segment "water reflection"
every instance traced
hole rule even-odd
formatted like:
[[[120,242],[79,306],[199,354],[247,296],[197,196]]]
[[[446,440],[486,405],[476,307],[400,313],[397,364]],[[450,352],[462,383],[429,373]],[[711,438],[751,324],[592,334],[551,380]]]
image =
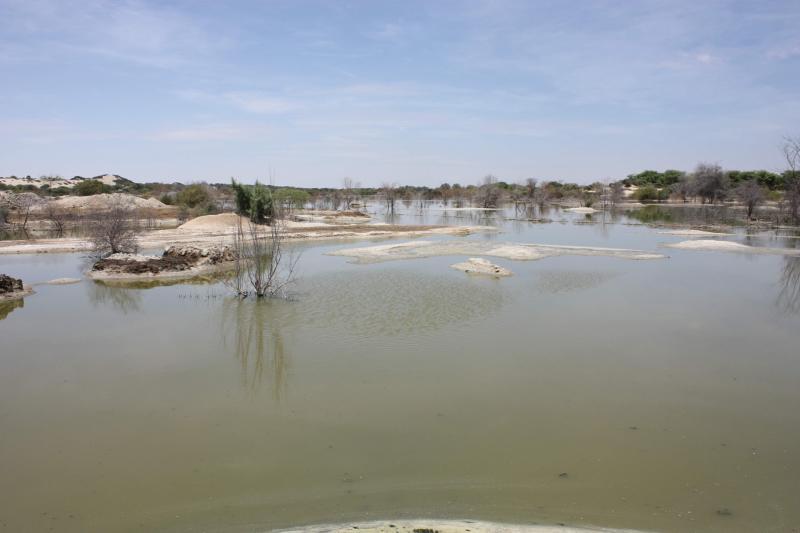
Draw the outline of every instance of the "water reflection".
[[[0,320],[4,319],[12,312],[16,309],[24,307],[24,298],[17,298],[19,299],[7,300],[0,300]]]
[[[223,342],[227,345],[233,344],[234,354],[241,367],[241,382],[244,388],[253,393],[259,392],[266,378],[268,378],[273,397],[279,403],[284,394],[286,384],[287,360],[284,342],[275,307],[283,303],[262,299],[235,299],[225,299],[222,306],[223,318],[221,322]]]
[[[98,307],[107,305],[115,308],[124,314],[127,314],[141,311],[142,295],[135,290],[111,285],[100,281],[96,281],[93,283],[86,284],[88,292],[89,300],[94,306]]]
[[[784,259],[784,264],[779,284],[780,289],[776,303],[783,312],[789,314],[797,314],[800,310],[800,257],[792,257],[786,256]]]

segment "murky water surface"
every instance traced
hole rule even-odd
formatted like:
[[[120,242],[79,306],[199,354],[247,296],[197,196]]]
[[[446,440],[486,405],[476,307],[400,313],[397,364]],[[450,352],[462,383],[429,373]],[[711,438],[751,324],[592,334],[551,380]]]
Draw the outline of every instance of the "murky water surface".
[[[429,517],[490,520],[512,523],[587,525],[665,531],[793,531],[800,527],[800,290],[800,259],[664,249],[658,245],[686,239],[657,233],[624,215],[605,225],[596,217],[554,212],[548,225],[466,212],[412,212],[398,217],[408,223],[498,223],[505,233],[468,237],[501,241],[633,248],[667,253],[669,260],[635,261],[604,257],[555,257],[529,262],[491,259],[516,273],[503,281],[472,277],[448,268],[458,257],[437,257],[356,266],[324,252],[365,242],[304,245],[294,301],[238,301],[219,284],[181,284],[148,288],[118,288],[90,282],[64,286],[41,285],[22,305],[0,305],[0,531],[130,532],[261,531],[305,524]],[[0,271],[34,283],[58,277],[79,277],[84,264],[78,255],[0,256]],[[755,245],[796,247],[800,238],[746,235],[730,239]]]

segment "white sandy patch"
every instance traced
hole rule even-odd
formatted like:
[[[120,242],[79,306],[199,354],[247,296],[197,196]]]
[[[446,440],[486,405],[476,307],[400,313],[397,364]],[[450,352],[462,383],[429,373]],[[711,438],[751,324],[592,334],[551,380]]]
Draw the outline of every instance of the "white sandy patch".
[[[657,233],[665,235],[684,236],[728,236],[735,235],[734,233],[714,232],[701,230],[691,229],[674,229],[676,230],[660,231]]]
[[[222,213],[220,214],[200,216],[188,221],[177,228],[178,232],[223,232],[232,231],[236,229],[240,220],[246,225],[248,221],[247,217],[242,217],[235,213]]]
[[[591,532],[598,533],[634,533],[634,530],[612,529],[603,528],[535,525],[520,525],[481,521],[463,520],[448,520],[421,519],[417,520],[379,521],[343,524],[334,524],[310,526],[281,530],[277,533],[351,533],[355,531],[371,533],[411,533],[423,531],[434,531],[438,533],[583,533]]]
[[[355,263],[367,263],[441,256],[462,255],[460,256],[484,255],[514,260],[536,260],[560,255],[601,256],[638,260],[661,259],[668,257],[659,253],[636,250],[596,247],[548,245],[520,243],[505,243],[499,244],[480,241],[414,241],[403,243],[337,250],[328,253],[330,255],[352,257]]]
[[[570,212],[586,214],[596,213],[600,211],[590,207],[573,207],[575,208],[570,208],[564,209],[565,211]]]
[[[141,198],[130,194],[122,193],[118,193],[108,194],[104,193],[90,196],[67,196],[45,202],[34,207],[34,210],[44,210],[47,205],[66,210],[101,210],[108,209],[118,203],[134,208],[153,209],[166,209],[171,207],[154,198]]]
[[[470,274],[488,275],[495,277],[504,277],[511,276],[513,273],[509,270],[498,265],[494,264],[483,258],[469,258],[467,261],[458,263],[451,265],[451,268]]]
[[[39,283],[41,285],[65,285],[79,283],[82,281],[80,279],[72,278],[57,278],[51,280]]]
[[[780,248],[756,247],[728,241],[710,240],[689,240],[671,244],[663,245],[667,247],[686,250],[713,251],[753,254],[776,255],[800,255],[800,249]]]

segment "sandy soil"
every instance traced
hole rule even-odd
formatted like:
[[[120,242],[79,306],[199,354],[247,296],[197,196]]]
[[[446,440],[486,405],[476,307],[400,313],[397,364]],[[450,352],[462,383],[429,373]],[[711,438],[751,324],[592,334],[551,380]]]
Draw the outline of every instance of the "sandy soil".
[[[107,209],[116,202],[121,202],[134,208],[155,209],[173,209],[155,198],[141,198],[133,195],[122,193],[118,193],[108,194],[104,193],[90,196],[65,196],[48,202],[44,202],[34,207],[33,211],[43,211],[48,204],[60,209],[69,210],[85,210],[90,211]]]
[[[329,525],[310,526],[301,528],[281,530],[277,533],[340,533],[357,531],[371,533],[490,533],[585,533],[589,532],[602,533],[634,533],[633,530],[610,529],[600,528],[580,528],[558,525],[549,526],[545,525],[536,525],[528,526],[479,521],[421,519],[416,520],[382,521]]]
[[[728,241],[710,240],[692,240],[663,245],[666,247],[685,250],[715,251],[741,253],[750,254],[778,255],[795,255],[800,256],[800,249],[782,248],[756,247]]]
[[[682,236],[727,236],[736,235],[733,233],[716,232],[700,230],[692,229],[674,229],[676,230],[660,231],[657,233],[665,235]]]
[[[507,277],[513,275],[512,271],[498,265],[494,264],[483,258],[470,258],[466,261],[450,265],[454,269],[459,270],[468,274],[485,275],[496,277]]]
[[[356,263],[373,263],[394,260],[400,260],[439,256],[459,255],[463,256],[483,255],[515,260],[537,260],[549,257],[564,255],[601,256],[638,260],[661,259],[668,257],[659,253],[636,250],[595,247],[546,245],[522,243],[499,243],[480,241],[414,241],[403,243],[397,243],[358,248],[352,248],[333,251],[329,255],[349,257]]]
[[[467,235],[482,231],[497,231],[496,228],[485,226],[392,225],[388,224],[343,224],[339,225],[301,222],[289,222],[284,229],[287,240],[337,240],[400,237],[406,238],[430,235]],[[192,244],[200,246],[230,243],[236,228],[237,215],[230,213],[205,216],[194,219],[177,228],[156,230],[142,233],[138,238],[140,247],[145,249],[162,248],[172,244]],[[91,249],[91,243],[85,238],[59,238],[53,239],[0,241],[0,254],[48,253],[67,252],[85,252]]]

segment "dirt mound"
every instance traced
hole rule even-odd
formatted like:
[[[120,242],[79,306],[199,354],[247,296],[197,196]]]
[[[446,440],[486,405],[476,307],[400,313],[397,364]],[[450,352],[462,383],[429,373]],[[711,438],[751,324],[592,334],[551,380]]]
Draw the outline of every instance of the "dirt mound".
[[[166,209],[171,207],[154,198],[142,198],[124,193],[118,193],[108,194],[104,193],[90,196],[67,196],[51,201],[49,205],[58,208],[68,210],[95,210],[99,211],[111,208],[118,203],[137,209]],[[44,206],[39,206],[40,210]]]
[[[235,252],[228,246],[221,246],[201,247],[185,245],[174,245],[167,248],[160,257],[128,254],[114,254],[95,263],[92,268],[92,273],[104,273],[102,277],[122,275],[154,275],[185,272],[202,267],[207,267],[235,260]]]
[[[240,219],[244,225],[248,219],[240,216],[235,213],[220,213],[222,214],[200,216],[189,221],[178,227],[179,231],[203,232],[210,231],[225,231],[235,229]]]

